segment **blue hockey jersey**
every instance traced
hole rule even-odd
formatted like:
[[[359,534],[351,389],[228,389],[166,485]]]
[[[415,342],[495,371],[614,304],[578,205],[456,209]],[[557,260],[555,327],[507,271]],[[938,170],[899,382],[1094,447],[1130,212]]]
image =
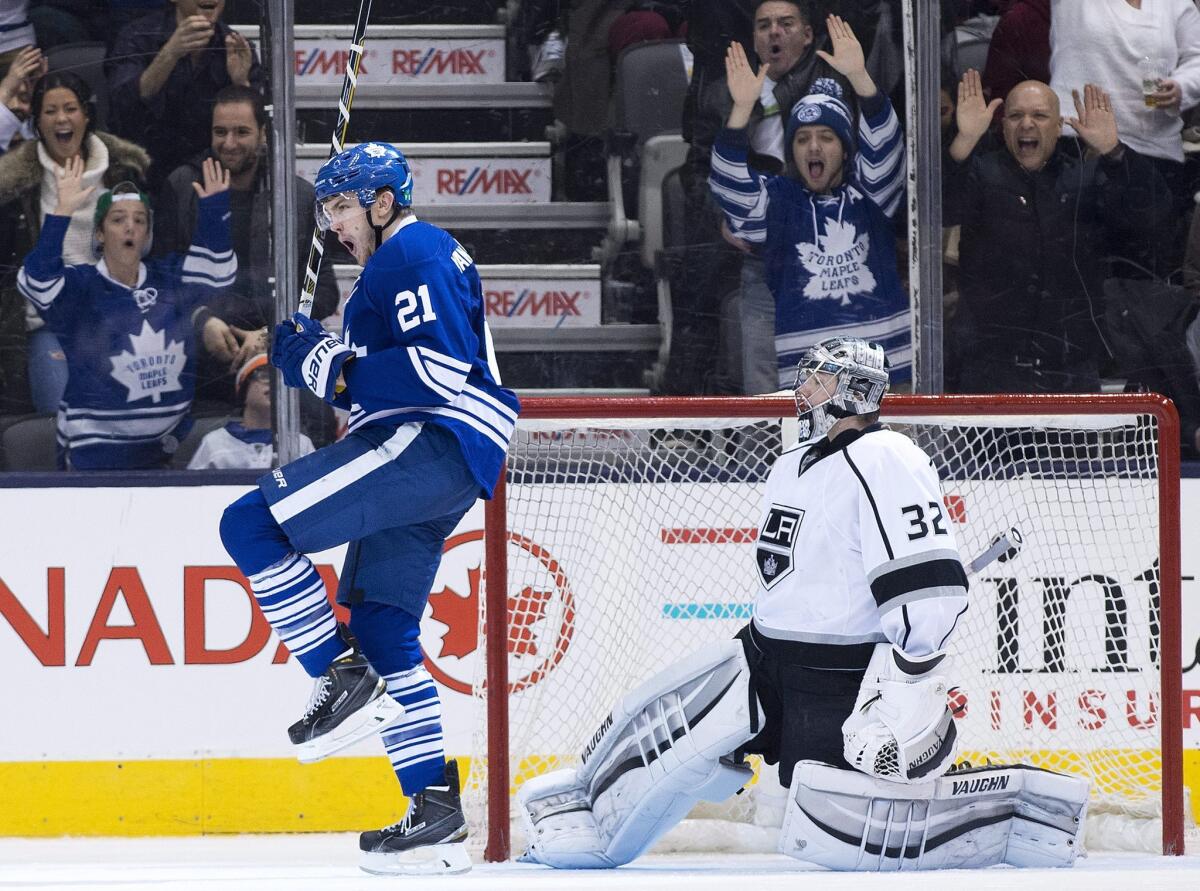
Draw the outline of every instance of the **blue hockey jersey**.
[[[492,494],[520,410],[516,395],[501,386],[490,333],[485,320],[482,287],[473,259],[449,233],[410,215],[368,260],[344,308],[343,340],[357,355],[342,369],[347,388],[333,403],[350,411],[350,431],[373,425],[395,426],[418,419],[444,426],[457,438],[472,474],[488,498]]]
[[[911,303],[900,282],[896,263],[895,232],[891,219],[901,204],[905,174],[903,134],[893,108],[884,94],[861,100],[857,152],[846,159],[844,183],[827,195],[812,194],[801,180],[783,176],[763,176],[747,168],[748,131],[723,129],[714,144],[710,187],[736,236],[751,243],[764,258],[766,277],[777,306],[775,340],[781,386],[792,386],[798,357],[808,347],[832,335],[850,335],[881,343],[891,363],[893,385],[911,380]]]
[[[194,388],[194,312],[219,289],[233,284],[237,266],[229,235],[230,198],[227,191],[200,200],[195,238],[187,253],[143,260],[135,288],[128,287],[110,277],[106,264],[64,266],[61,246],[71,218],[47,214],[37,243],[18,273],[17,285],[61,342],[68,363],[68,380],[56,418],[60,465],[77,469],[129,469],[161,466],[191,426],[189,414]]]

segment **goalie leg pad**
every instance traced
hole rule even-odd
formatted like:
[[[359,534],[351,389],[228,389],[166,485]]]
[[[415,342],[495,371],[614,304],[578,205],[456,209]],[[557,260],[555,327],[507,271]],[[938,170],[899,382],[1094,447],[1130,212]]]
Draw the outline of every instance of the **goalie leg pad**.
[[[795,771],[779,842],[780,853],[837,870],[882,871],[978,868],[1003,863],[1023,867],[1069,867],[1080,853],[1090,784],[1086,780],[1026,766],[976,768],[959,771],[933,781],[898,784],[814,762],[801,762]]]
[[[526,782],[516,794],[529,843],[523,859],[561,868],[612,867],[632,861],[686,815],[698,800],[720,801],[735,793],[753,777],[751,768],[727,756],[756,735],[763,722],[762,711],[749,686],[749,670],[740,641],[732,640],[671,666],[627,695],[602,723],[585,748],[578,770],[559,771]]]

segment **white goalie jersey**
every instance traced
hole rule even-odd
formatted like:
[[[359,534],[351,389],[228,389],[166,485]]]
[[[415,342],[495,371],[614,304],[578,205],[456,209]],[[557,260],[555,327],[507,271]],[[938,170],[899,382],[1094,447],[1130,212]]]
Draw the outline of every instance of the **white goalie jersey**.
[[[937,475],[928,456],[904,434],[874,426],[866,430],[844,432],[831,443],[824,438],[799,445],[779,456],[767,480],[755,554],[759,587],[754,609],[755,628],[769,637],[812,644],[859,645],[890,641],[912,657],[926,656],[944,647],[966,605],[967,582]]]

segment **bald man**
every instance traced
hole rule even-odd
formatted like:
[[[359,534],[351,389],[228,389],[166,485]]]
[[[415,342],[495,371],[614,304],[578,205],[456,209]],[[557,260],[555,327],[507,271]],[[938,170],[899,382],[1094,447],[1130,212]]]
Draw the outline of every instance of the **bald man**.
[[[1093,392],[1099,389],[1099,371],[1109,358],[1102,330],[1103,240],[1158,224],[1170,208],[1153,196],[1165,194],[1154,164],[1121,144],[1109,95],[1091,83],[1075,94],[1073,117],[1063,118],[1056,95],[1044,82],[1026,81],[1013,88],[1003,102],[1002,145],[989,150],[978,146],[1002,100],[984,101],[978,72],[968,71],[959,86],[956,115],[959,133],[950,147],[948,182],[956,194],[960,219],[948,219],[946,224],[961,223],[959,305],[946,345],[962,364],[947,363],[959,373],[949,384],[960,392]],[[1063,139],[1065,124],[1078,141]]]

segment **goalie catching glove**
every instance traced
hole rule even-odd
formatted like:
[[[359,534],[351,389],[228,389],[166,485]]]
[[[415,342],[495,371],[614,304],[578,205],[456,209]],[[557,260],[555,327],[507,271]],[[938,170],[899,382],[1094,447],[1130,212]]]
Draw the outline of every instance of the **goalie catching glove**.
[[[290,321],[281,322],[276,325],[271,356],[272,365],[280,369],[288,386],[307,388],[320,398],[332,403],[340,391],[335,387],[344,365],[355,353],[341,339],[324,329],[320,323],[296,312]]]
[[[947,703],[948,685],[944,677],[934,672],[946,656],[942,652],[915,659],[888,643],[877,644],[867,669],[853,711],[843,724],[844,756],[850,765],[867,774],[891,781],[905,783],[936,778],[951,768],[958,745],[953,715]]]

